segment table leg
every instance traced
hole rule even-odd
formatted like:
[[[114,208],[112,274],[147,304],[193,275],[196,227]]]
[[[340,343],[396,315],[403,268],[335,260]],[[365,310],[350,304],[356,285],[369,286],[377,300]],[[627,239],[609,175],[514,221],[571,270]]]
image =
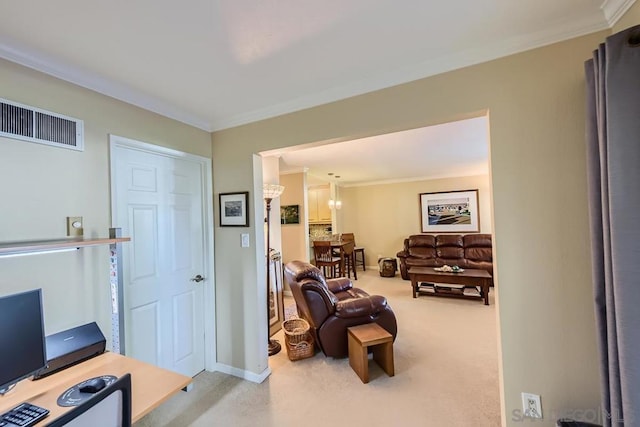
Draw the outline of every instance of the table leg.
[[[394,376],[394,370],[393,347],[393,343],[394,342],[390,341],[385,343],[379,344],[373,347],[373,357],[377,364],[386,372],[388,376]]]
[[[487,280],[484,280],[482,283],[482,288],[484,296],[484,305],[489,305],[489,288],[490,288],[489,284]]]
[[[367,347],[361,345],[361,343],[350,333],[348,333],[348,340],[349,362],[350,365],[354,371],[359,377],[363,383],[368,383],[369,379],[368,364]]]
[[[411,282],[412,288],[413,298],[416,298],[418,283],[416,278],[412,277],[411,278]]]

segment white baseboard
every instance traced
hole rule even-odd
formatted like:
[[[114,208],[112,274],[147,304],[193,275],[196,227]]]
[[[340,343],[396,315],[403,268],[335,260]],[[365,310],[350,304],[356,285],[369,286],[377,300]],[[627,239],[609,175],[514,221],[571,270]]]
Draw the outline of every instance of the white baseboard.
[[[245,370],[237,368],[227,365],[219,363],[216,363],[215,367],[215,371],[218,371],[224,373],[256,383],[261,383],[271,374],[271,370],[268,366],[262,373],[258,374]]]

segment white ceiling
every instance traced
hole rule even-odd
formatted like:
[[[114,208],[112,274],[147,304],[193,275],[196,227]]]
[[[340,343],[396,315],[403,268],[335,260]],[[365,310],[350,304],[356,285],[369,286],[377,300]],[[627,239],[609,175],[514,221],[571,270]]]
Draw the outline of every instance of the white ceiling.
[[[332,182],[342,186],[349,186],[378,183],[385,183],[451,177],[487,174],[489,149],[488,134],[488,120],[485,116],[477,118],[339,143],[285,151],[280,153],[280,173],[307,171],[311,178],[311,183]]]
[[[417,0],[169,0],[111,0],[102,2],[81,0],[0,0],[0,57],[24,65],[208,131],[222,129],[318,105],[478,63],[611,27],[636,0],[463,0],[444,2]],[[320,178],[330,171],[342,176],[341,184],[472,174],[487,167],[486,123],[480,119],[457,126],[449,125],[360,140],[317,149],[283,154],[283,168],[308,167],[311,174]],[[455,159],[455,167],[445,159]],[[329,164],[319,164],[324,157]]]
[[[558,0],[460,0],[456,1],[392,0],[134,0],[87,1],[83,0],[5,0],[0,2],[0,56],[206,130],[217,130],[321,104],[514,53],[609,27],[636,0]]]

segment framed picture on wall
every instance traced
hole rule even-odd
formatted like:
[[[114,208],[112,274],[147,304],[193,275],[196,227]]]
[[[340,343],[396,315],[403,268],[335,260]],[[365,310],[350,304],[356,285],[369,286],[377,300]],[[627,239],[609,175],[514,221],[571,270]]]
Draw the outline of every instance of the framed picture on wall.
[[[479,220],[478,189],[473,190],[427,193],[420,193],[421,233],[445,233],[449,232],[462,233],[472,233],[480,231]]]
[[[284,205],[280,207],[281,213],[281,224],[300,224],[299,213],[299,205]]]
[[[249,191],[246,192],[226,193],[219,193],[220,217],[220,227],[228,226],[249,227],[248,204]]]

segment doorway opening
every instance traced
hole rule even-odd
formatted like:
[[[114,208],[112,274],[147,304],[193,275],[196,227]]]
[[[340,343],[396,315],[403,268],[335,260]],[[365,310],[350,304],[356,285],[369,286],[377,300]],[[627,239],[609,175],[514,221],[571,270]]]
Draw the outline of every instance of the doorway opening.
[[[264,162],[277,163],[279,184],[286,186],[280,198],[281,205],[300,205],[300,224],[281,224],[281,247],[283,264],[295,259],[309,261],[310,228],[313,224],[308,221],[309,188],[315,185],[331,185],[333,197],[336,186],[342,203],[341,209],[332,209],[331,234],[355,233],[358,246],[365,247],[367,272],[358,271],[358,279],[353,286],[368,286],[386,296],[401,320],[403,310],[414,310],[417,305],[441,307],[443,317],[449,308],[463,319],[467,316],[470,322],[476,322],[487,335],[481,349],[469,347],[466,352],[471,359],[477,350],[477,362],[487,356],[484,376],[490,373],[491,378],[482,397],[485,403],[488,399],[496,422],[500,421],[500,409],[498,333],[498,288],[491,288],[489,307],[478,301],[422,297],[412,300],[410,282],[400,278],[382,279],[378,278],[377,259],[394,256],[403,249],[404,238],[421,233],[419,193],[471,190],[478,190],[479,233],[493,234],[493,211],[490,154],[489,115],[485,114],[471,119],[340,142],[314,143],[261,153]],[[420,341],[419,335],[429,327],[398,321],[399,337]],[[285,318],[294,311],[290,292],[285,282]],[[440,336],[443,350],[450,345],[454,353],[455,337]],[[445,328],[455,328],[454,322],[446,319],[435,320]],[[475,388],[475,379],[471,378],[468,385]],[[481,319],[475,317],[480,312]]]

